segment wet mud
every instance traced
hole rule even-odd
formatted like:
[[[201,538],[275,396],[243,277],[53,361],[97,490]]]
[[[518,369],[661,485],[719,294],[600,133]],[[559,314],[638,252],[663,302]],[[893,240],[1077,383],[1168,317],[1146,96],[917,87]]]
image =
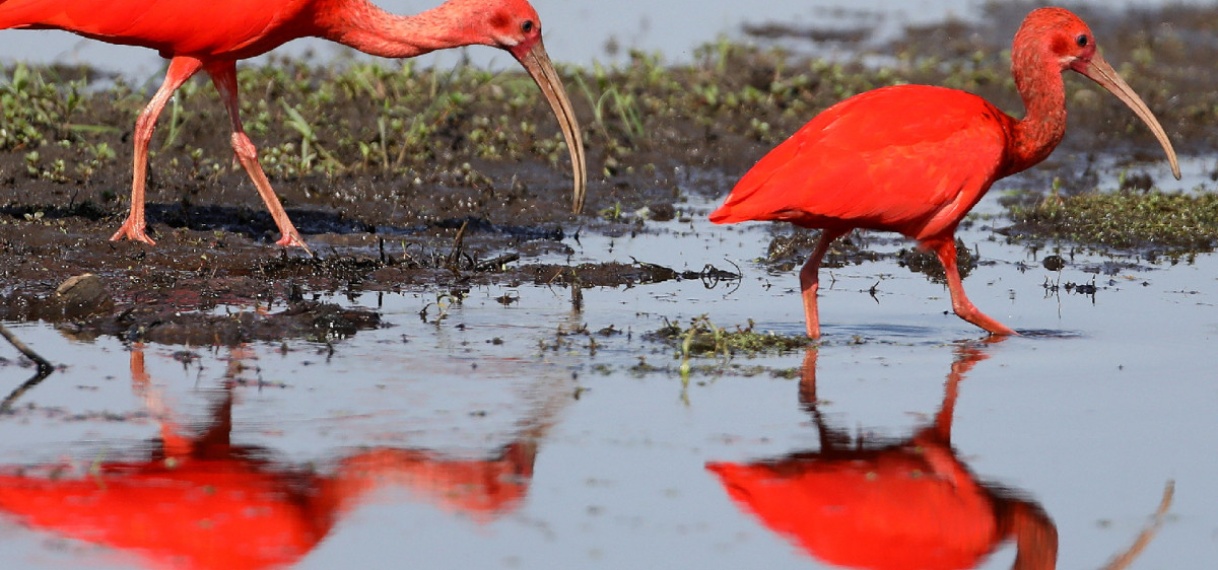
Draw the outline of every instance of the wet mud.
[[[1008,71],[1010,39],[1028,5],[993,5],[979,21],[909,29],[903,37],[877,46],[858,30],[833,35],[766,25],[751,32],[760,45],[717,44],[703,47],[697,64],[675,68],[646,53],[617,69],[565,67],[562,72],[583,129],[589,155],[589,200],[582,215],[569,212],[570,174],[558,129],[532,84],[515,72],[495,74],[476,69],[426,70],[384,62],[322,65],[307,61],[280,61],[242,71],[243,114],[271,181],[316,257],[275,247],[276,229],[244,172],[232,162],[223,110],[209,85],[198,79],[187,86],[161,118],[149,167],[148,220],[155,246],[108,240],[130,208],[131,130],[156,78],[134,80],[83,68],[0,68],[0,283],[0,319],[53,321],[71,334],[170,343],[225,344],[282,338],[330,339],[380,324],[376,312],[337,308],[320,298],[346,292],[419,290],[454,291],[484,283],[535,283],[566,287],[626,287],[672,280],[730,280],[738,275],[730,266],[681,271],[638,258],[631,263],[574,261],[569,242],[591,234],[618,235],[671,231],[672,223],[707,213],[691,205],[722,197],[755,160],[826,106],[854,93],[897,82],[939,84],[977,92],[1017,116],[1023,111]],[[1218,57],[1218,17],[1210,9],[1180,7],[1113,12],[1081,7],[1080,14],[1093,25],[1103,52],[1155,112],[1183,156],[1205,155],[1218,146],[1218,132],[1210,127],[1218,93],[1208,66]],[[1084,79],[1068,78],[1070,127],[1063,145],[1045,163],[1004,186],[1027,191],[1033,198],[1091,191],[1107,173],[1100,158],[1115,156],[1125,179],[1142,191],[1157,184],[1146,165],[1161,162],[1161,149],[1128,109]],[[799,267],[815,240],[776,227],[769,261],[776,272]],[[769,39],[794,40],[844,44],[855,56],[824,61],[765,47]],[[831,250],[825,265],[859,263],[883,256],[870,247],[891,237],[860,233]],[[55,293],[72,277],[96,275],[96,288],[73,310]],[[912,271],[935,272],[939,264],[912,251],[896,253]],[[1053,229],[1026,223],[1014,235],[1063,237]],[[1126,235],[1123,251],[1155,246]],[[981,262],[960,246],[963,271]],[[1013,226],[1011,219],[987,219],[997,229]]]

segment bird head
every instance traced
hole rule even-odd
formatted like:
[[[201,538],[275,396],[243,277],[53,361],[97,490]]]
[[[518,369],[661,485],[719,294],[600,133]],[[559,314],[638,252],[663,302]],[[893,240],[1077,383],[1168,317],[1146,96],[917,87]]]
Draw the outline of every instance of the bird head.
[[[493,40],[495,46],[507,50],[518,60],[527,56],[528,52],[541,42],[541,21],[535,9],[526,0],[499,0],[492,3],[486,14],[487,36]]]
[[[1178,180],[1181,176],[1176,156],[1164,130],[1146,105],[1132,89],[1100,55],[1092,32],[1088,25],[1070,11],[1061,8],[1047,7],[1033,10],[1025,19],[1016,35],[1012,55],[1013,68],[1032,68],[1051,62],[1056,62],[1060,71],[1073,70],[1091,79],[1125,103],[1150,129],[1162,146],[1169,159],[1173,174]]]
[[[583,144],[579,126],[560,78],[555,70],[545,49],[541,34],[541,22],[535,9],[525,0],[490,0],[485,8],[487,36],[493,40],[495,46],[506,50],[522,65],[537,84],[550,105],[559,122],[571,156],[574,182],[573,211],[577,213],[583,209],[587,176]]]
[[[1047,59],[1059,62],[1062,71],[1069,69],[1081,72],[1098,53],[1094,36],[1088,25],[1077,16],[1069,11],[1061,8],[1048,7],[1034,10],[1028,15],[1015,38],[1015,45],[1031,46],[1037,45],[1049,51]]]

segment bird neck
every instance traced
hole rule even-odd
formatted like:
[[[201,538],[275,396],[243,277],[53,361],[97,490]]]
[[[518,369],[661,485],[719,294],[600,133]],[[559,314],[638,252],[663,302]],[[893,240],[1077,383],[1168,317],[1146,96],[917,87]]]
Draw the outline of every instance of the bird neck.
[[[1011,150],[1006,175],[1022,171],[1044,160],[1056,147],[1064,137],[1066,126],[1065,88],[1061,71],[1035,57],[1019,57],[1018,52],[1013,58],[1013,70],[1016,86],[1023,100],[1026,110],[1026,115],[1013,126]]]
[[[315,16],[320,36],[372,55],[390,58],[409,58],[440,49],[473,44],[491,45],[493,41],[485,34],[480,33],[474,19],[480,12],[477,8],[484,0],[450,0],[439,6],[415,15],[400,15],[389,13],[367,0],[331,0],[317,10]]]

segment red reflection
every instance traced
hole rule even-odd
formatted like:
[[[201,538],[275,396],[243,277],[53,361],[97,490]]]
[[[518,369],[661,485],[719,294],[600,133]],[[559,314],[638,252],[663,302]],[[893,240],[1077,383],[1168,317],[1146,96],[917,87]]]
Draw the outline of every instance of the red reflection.
[[[247,569],[276,567],[296,562],[322,541],[335,525],[372,490],[399,486],[454,513],[465,513],[482,523],[517,508],[529,490],[538,441],[547,424],[540,422],[489,460],[458,460],[430,450],[374,448],[339,459],[331,474],[321,474],[306,466],[288,465],[268,460],[269,450],[231,444],[232,382],[226,383],[225,396],[212,411],[210,423],[198,435],[186,435],[173,423],[149,384],[142,351],[136,348],[131,357],[133,382],[153,412],[161,417],[161,435],[146,461],[100,462],[90,465],[0,466],[0,511],[15,515],[28,527],[139,554],[153,567],[203,569]],[[227,374],[231,380],[240,369],[240,357],[235,350]]]
[[[1050,569],[1056,567],[1057,535],[1055,526],[1040,506],[1001,488],[981,484],[956,455],[951,445],[951,426],[958,385],[968,370],[988,356],[977,347],[959,346],[947,380],[944,400],[933,424],[898,442],[851,442],[850,434],[828,427],[816,404],[816,349],[806,352],[799,400],[812,415],[820,435],[820,449],[747,464],[709,463],[706,468],[717,474],[728,493],[739,506],[819,560],[842,567],[893,570],[967,569],[976,567],[1003,541],[1014,539],[1018,550],[1014,569]]]

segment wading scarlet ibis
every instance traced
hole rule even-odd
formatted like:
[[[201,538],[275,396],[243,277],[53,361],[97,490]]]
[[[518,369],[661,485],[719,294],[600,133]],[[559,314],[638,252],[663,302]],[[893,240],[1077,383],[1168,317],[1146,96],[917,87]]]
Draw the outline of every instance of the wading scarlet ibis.
[[[832,241],[857,228],[898,232],[918,241],[921,247],[934,251],[943,264],[955,314],[997,336],[1017,333],[977,309],[966,297],[957,268],[954,233],[959,223],[996,180],[1024,170],[1044,160],[1064,137],[1066,114],[1063,72],[1071,69],[1091,79],[1123,101],[1148,125],[1167,153],[1175,177],[1181,177],[1174,150],[1158,121],[1135,93],[1100,56],[1091,29],[1075,15],[1061,8],[1040,8],[1029,13],[1012,42],[1012,73],[1027,110],[1023,119],[1015,119],[978,96],[961,91],[931,86],[907,85],[881,88],[851,97],[825,110],[759,161],[735,186],[723,205],[709,216],[715,224],[748,221],[784,221],[821,231],[819,241],[800,273],[808,337],[820,337],[817,306],[818,268]]]
[[[233,150],[274,218],[282,237],[277,244],[308,249],[277,198],[258,161],[256,149],[243,130],[239,112],[235,62],[263,54],[294,38],[321,37],[373,55],[391,58],[408,58],[440,49],[469,45],[488,45],[506,50],[523,65],[544,94],[557,118],[569,149],[574,177],[574,212],[581,211],[587,177],[580,129],[561,82],[543,46],[540,21],[534,8],[525,0],[450,0],[435,8],[412,16],[393,15],[364,0],[111,0],[102,4],[69,0],[0,0],[0,28],[59,29],[111,43],[149,47],[170,60],[165,80],[136,120],[131,213],[111,240],[129,239],[154,244],[145,232],[144,193],[148,145],[159,113],[177,88],[201,69],[210,76],[230,114]]]

